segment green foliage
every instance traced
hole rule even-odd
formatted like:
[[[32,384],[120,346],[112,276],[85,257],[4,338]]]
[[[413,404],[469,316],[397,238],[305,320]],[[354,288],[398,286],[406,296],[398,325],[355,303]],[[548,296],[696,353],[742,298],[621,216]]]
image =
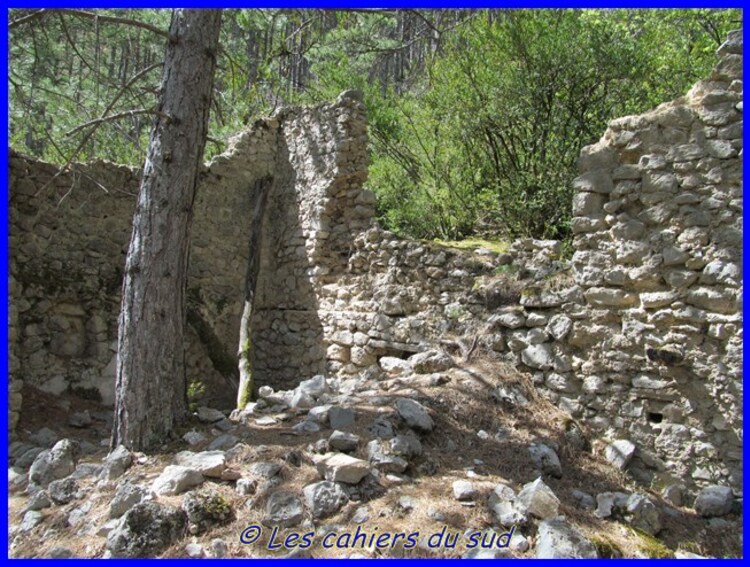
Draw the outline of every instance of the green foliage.
[[[595,547],[599,558],[606,559],[613,559],[622,558],[625,556],[623,551],[619,544],[610,537],[605,534],[596,534],[589,539]]]
[[[193,379],[188,383],[187,393],[189,409],[192,412],[197,411],[198,405],[201,399],[205,394],[206,390],[205,384],[200,379]]]
[[[374,136],[375,157],[369,180],[379,198],[382,218],[389,227],[399,233],[422,237],[454,238],[479,232],[508,236],[565,237],[568,233],[575,163],[582,147],[599,139],[611,118],[646,110],[685,92],[696,78],[706,75],[714,62],[713,53],[738,12],[697,11],[569,10],[512,10],[499,12],[495,18],[475,18],[454,33],[428,72],[424,93],[395,100],[391,106],[401,112],[391,138]],[[712,36],[704,31],[709,22],[720,32]]]
[[[637,528],[630,527],[630,531],[638,540],[638,545],[640,552],[644,554],[647,558],[656,559],[667,559],[674,558],[674,552],[668,548],[665,544],[660,541],[653,536]]]

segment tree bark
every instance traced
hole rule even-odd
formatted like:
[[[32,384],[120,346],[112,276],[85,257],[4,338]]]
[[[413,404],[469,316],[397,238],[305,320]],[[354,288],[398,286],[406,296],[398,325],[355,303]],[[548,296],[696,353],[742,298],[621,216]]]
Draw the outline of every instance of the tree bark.
[[[255,182],[251,190],[252,208],[249,243],[248,264],[246,275],[245,300],[240,329],[239,362],[239,374],[240,378],[237,399],[237,409],[243,410],[251,398],[253,391],[252,364],[253,352],[251,323],[254,301],[260,266],[261,244],[263,221],[267,199],[272,187],[273,181],[272,177],[265,177]]]
[[[122,444],[133,450],[144,450],[164,443],[187,412],[186,379],[184,364],[184,330],[186,323],[186,284],[191,224],[198,172],[203,159],[219,35],[221,12],[217,10],[173,10],[164,66],[158,115],[152,131],[135,213],[131,240],[126,260],[119,325],[115,418],[111,446]]]

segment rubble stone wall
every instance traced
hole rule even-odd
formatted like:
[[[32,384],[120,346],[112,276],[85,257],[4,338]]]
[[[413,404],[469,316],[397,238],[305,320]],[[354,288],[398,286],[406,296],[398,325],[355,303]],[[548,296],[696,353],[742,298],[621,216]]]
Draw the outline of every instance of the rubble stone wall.
[[[502,360],[531,374],[535,383],[549,398],[602,439],[630,439],[640,448],[629,471],[656,486],[678,480],[700,484],[725,483],[741,490],[742,370],[742,118],[741,35],[738,31],[721,47],[715,71],[683,97],[643,115],[615,119],[598,143],[583,149],[573,205],[574,255],[565,261],[558,241],[520,240],[505,254],[462,251],[400,239],[376,225],[374,196],[365,186],[368,159],[365,109],[357,92],[345,92],[334,103],[313,108],[288,108],[240,133],[203,171],[195,211],[188,291],[188,378],[204,381],[215,405],[231,406],[235,395],[239,352],[249,353],[255,387],[289,388],[321,372],[353,380],[382,373],[378,360],[385,355],[402,357],[436,346]],[[138,182],[136,171],[106,163],[75,166],[51,182],[56,167],[13,154],[11,158],[11,417],[18,420],[21,379],[53,392],[73,388],[94,392],[111,403],[120,283]],[[260,179],[271,185],[259,227],[252,224]],[[259,265],[256,287],[248,290],[248,265]],[[249,341],[239,344],[242,326]]]
[[[573,273],[585,299],[587,319],[575,322],[568,343],[581,359],[573,368],[584,381],[578,396],[582,414],[605,433],[626,435],[642,447],[652,447],[656,466],[697,481],[730,481],[733,486],[741,487],[742,380],[742,34],[735,31],[718,52],[719,61],[709,79],[699,82],[686,96],[643,115],[614,120],[598,143],[583,150],[573,206],[576,251],[572,259]]]

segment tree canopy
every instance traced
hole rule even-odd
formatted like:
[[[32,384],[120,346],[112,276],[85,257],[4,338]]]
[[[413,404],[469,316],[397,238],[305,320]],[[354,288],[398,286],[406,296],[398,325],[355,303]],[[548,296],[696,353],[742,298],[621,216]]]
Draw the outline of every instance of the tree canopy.
[[[562,237],[568,234],[572,180],[580,147],[597,141],[611,118],[641,112],[681,95],[714,65],[714,52],[730,29],[740,26],[740,10],[334,10],[278,9],[270,10],[224,10],[206,158],[223,150],[227,136],[281,105],[326,101],[351,88],[362,89],[368,106],[372,165],[368,185],[377,194],[379,215],[385,226],[407,237],[455,239],[472,235]],[[144,160],[155,109],[170,12],[166,10],[23,10],[10,10],[10,143],[17,150],[58,163],[101,158],[138,165]]]

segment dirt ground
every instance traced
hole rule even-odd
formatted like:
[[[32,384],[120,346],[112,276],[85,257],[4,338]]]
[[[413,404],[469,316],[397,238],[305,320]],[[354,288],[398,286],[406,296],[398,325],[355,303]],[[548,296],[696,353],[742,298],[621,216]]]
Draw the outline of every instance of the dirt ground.
[[[544,478],[560,500],[560,513],[591,539],[604,557],[668,557],[678,550],[714,557],[741,557],[741,517],[728,516],[730,530],[725,523],[710,523],[689,508],[676,508],[607,463],[589,443],[573,442],[565,432],[580,426],[536,393],[527,376],[493,362],[483,361],[450,372],[450,381],[437,387],[417,387],[394,378],[380,383],[380,396],[411,395],[430,408],[435,425],[432,432],[421,436],[425,454],[412,462],[406,472],[409,482],[381,480],[359,501],[350,501],[336,516],[276,532],[261,525],[266,496],[239,496],[233,483],[209,479],[197,490],[220,493],[233,508],[233,521],[196,537],[189,535],[165,551],[161,557],[186,557],[185,544],[198,543],[208,549],[212,540],[222,538],[228,546],[228,557],[285,557],[291,553],[279,543],[292,533],[307,534],[313,545],[307,549],[291,548],[292,556],[333,557],[462,557],[470,533],[494,528],[498,535],[508,531],[499,527],[485,501],[497,483],[506,483],[516,490],[539,477],[526,448],[532,441],[543,440],[557,449],[562,464],[563,478]],[[281,463],[281,483],[273,489],[301,491],[304,486],[321,479],[311,459],[314,441],[330,437],[331,429],[296,436],[290,428],[305,415],[292,410],[278,416],[277,425],[238,424],[232,432],[245,446],[235,451],[231,466],[244,475],[250,465],[258,461]],[[107,522],[108,507],[117,483],[95,488],[96,479],[88,478],[81,481],[91,505],[82,524],[69,527],[67,517],[82,501],[45,509],[42,525],[11,541],[12,557],[47,557],[56,545],[69,548],[79,557],[103,557],[107,538],[96,531]],[[109,449],[101,443],[110,436],[111,410],[71,395],[53,396],[28,388],[24,391],[24,409],[18,429],[20,440],[46,426],[60,435],[91,443],[97,450],[81,460],[99,464]],[[662,508],[663,529],[657,541],[620,522],[600,519],[577,505],[572,493],[575,488],[593,495],[606,491],[645,492]],[[158,453],[136,455],[135,464],[117,482],[131,481],[147,484],[157,477],[178,450],[202,450],[218,432],[194,419],[180,430],[180,435],[192,429],[203,431],[208,439],[202,446],[190,447],[182,440],[171,441]],[[357,456],[363,457],[366,441],[372,437],[366,429],[389,405],[356,405],[356,421],[351,431],[362,438]],[[461,536],[454,548],[418,546],[408,550],[408,535],[420,541],[442,531]],[[480,494],[469,503],[454,500],[451,483],[458,479],[470,480]],[[524,406],[494,399],[490,394],[499,385],[522,393],[530,402]],[[9,521],[19,523],[28,498],[21,490],[9,495]],[[88,409],[95,422],[83,430],[66,425],[70,414]],[[405,533],[396,546],[377,547],[373,535]],[[262,536],[252,544],[242,544],[240,535],[250,526],[261,526]],[[536,527],[531,523],[516,528],[533,543]],[[184,496],[158,497],[159,501],[179,505]],[[338,541],[344,549],[323,547],[324,538],[328,545]],[[509,556],[533,557],[533,549]],[[351,540],[337,539],[346,532],[352,533]],[[477,436],[480,429],[488,433],[488,439]],[[366,535],[354,540],[355,533]]]

